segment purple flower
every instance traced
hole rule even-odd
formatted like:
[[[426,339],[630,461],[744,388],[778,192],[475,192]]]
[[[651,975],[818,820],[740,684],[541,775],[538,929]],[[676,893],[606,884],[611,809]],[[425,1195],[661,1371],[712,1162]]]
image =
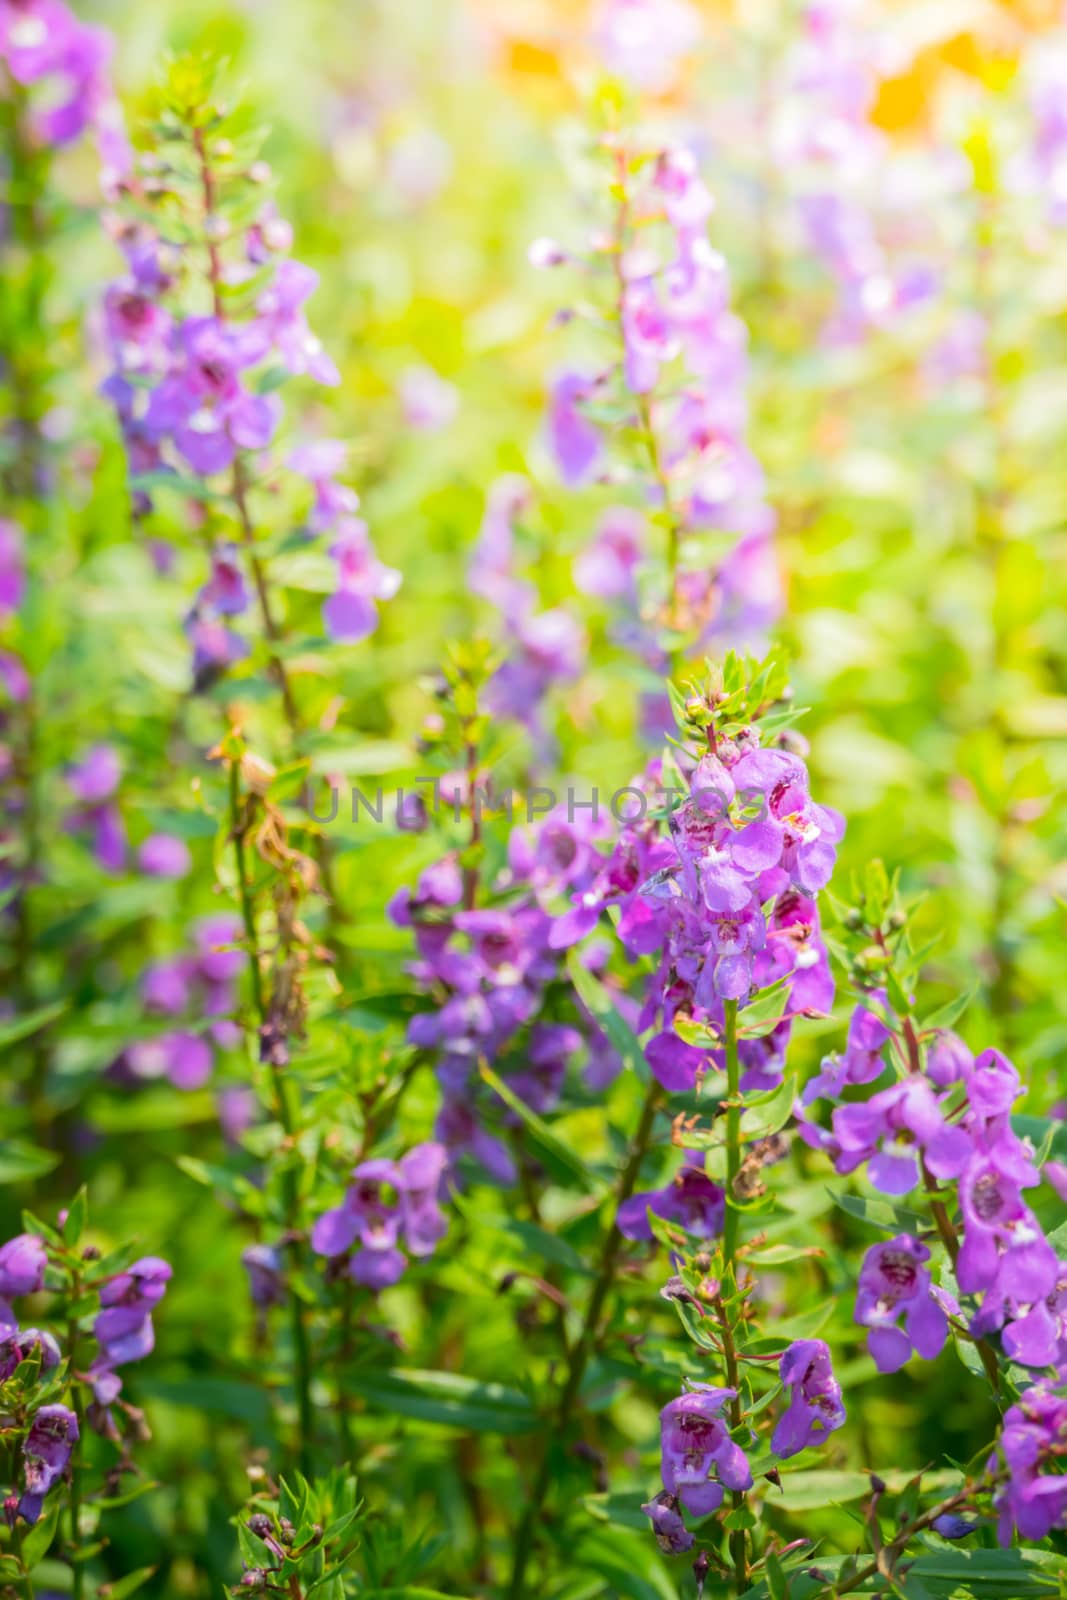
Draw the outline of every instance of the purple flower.
[[[592,385],[589,379],[577,373],[567,371],[557,379],[552,390],[549,414],[549,433],[552,450],[564,482],[573,487],[589,476],[600,454],[601,438],[599,430],[585,415],[581,403],[589,397]]]
[[[25,1487],[18,1505],[19,1514],[31,1525],[38,1520],[45,1496],[66,1470],[73,1446],[79,1438],[78,1420],[74,1412],[62,1404],[50,1404],[41,1407],[34,1417],[23,1445],[23,1479]]]
[[[735,1398],[736,1390],[699,1385],[671,1402],[661,1412],[662,1477],[665,1489],[676,1496],[692,1515],[702,1517],[717,1509],[722,1502],[725,1489],[743,1491],[751,1488],[753,1480],[745,1454],[732,1440],[721,1413],[726,1402]],[[714,1469],[715,1479],[708,1477]]]
[[[620,1232],[630,1239],[647,1240],[654,1237],[646,1215],[648,1211],[667,1221],[678,1223],[693,1236],[704,1240],[719,1235],[723,1229],[725,1214],[724,1190],[705,1173],[701,1153],[692,1152],[671,1183],[662,1189],[635,1194],[618,1209],[617,1224]]]
[[[973,1056],[962,1040],[950,1030],[938,1030],[927,1047],[926,1074],[938,1088],[947,1089],[953,1083],[969,1077],[973,1067]]]
[[[861,1085],[876,1080],[885,1069],[881,1051],[892,1034],[879,1014],[870,1008],[870,1002],[876,1002],[883,1011],[888,1011],[888,999],[883,989],[871,992],[867,1003],[858,1002],[850,1020],[845,1052],[839,1057],[828,1057],[823,1060],[820,1071],[805,1087],[802,1100],[806,1106],[819,1098],[838,1098],[846,1085]]]
[[[1041,1383],[1025,1391],[1006,1413],[999,1443],[1008,1478],[996,1491],[995,1501],[999,1514],[997,1534],[1001,1546],[1011,1546],[1013,1530],[1023,1539],[1034,1541],[1044,1539],[1055,1527],[1063,1527],[1067,1521],[1067,1477],[1062,1472],[1062,1460],[1067,1444],[1067,1400],[1060,1385]],[[997,1470],[999,1463],[996,1453],[990,1458],[989,1471]]]
[[[90,749],[82,760],[68,771],[67,782],[81,806],[68,817],[68,826],[75,831],[86,831],[91,835],[95,854],[101,867],[112,873],[121,872],[125,861],[126,841],[121,814],[112,799],[120,781],[121,769],[118,754],[111,745],[99,744]]]
[[[799,1340],[792,1343],[782,1356],[779,1366],[781,1381],[790,1391],[788,1407],[777,1422],[772,1439],[772,1450],[780,1457],[787,1458],[814,1444],[823,1442],[827,1434],[842,1426],[846,1419],[840,1385],[833,1374],[828,1344],[821,1340]]]
[[[641,1506],[642,1512],[649,1517],[658,1546],[664,1554],[675,1555],[684,1553],[692,1548],[695,1542],[694,1536],[687,1531],[678,1507],[679,1503],[677,1497],[665,1491],[661,1491],[648,1503]]]
[[[1017,1149],[1007,1128],[990,1148],[977,1150],[960,1181],[961,1206],[964,1219],[964,1236],[957,1264],[957,1281],[963,1294],[986,1293],[1022,1304],[1034,1304],[1054,1292],[1059,1274],[1059,1262],[1031,1210],[1023,1203],[1021,1190],[1040,1181],[1024,1147]]]
[[[955,1513],[944,1513],[933,1520],[932,1527],[941,1537],[950,1540],[962,1539],[975,1530],[978,1524]]]
[[[39,1353],[41,1370],[46,1371],[55,1367],[61,1361],[61,1351],[52,1333],[34,1328],[19,1330],[13,1326],[6,1327],[0,1319],[0,1383],[5,1382],[16,1370],[19,1365],[35,1352]]]
[[[188,847],[182,839],[172,835],[158,834],[149,836],[140,846],[138,852],[138,862],[143,872],[152,877],[179,878],[187,874],[191,866],[191,857]]]
[[[90,1370],[91,1376],[112,1372],[114,1368],[143,1358],[154,1349],[154,1331],[151,1315],[153,1309],[164,1296],[173,1268],[159,1257],[143,1257],[105,1284],[100,1291],[101,1310],[94,1321],[93,1332],[101,1349]]]
[[[685,0],[603,0],[597,11],[594,23],[594,41],[609,71],[627,80],[638,90],[649,93],[659,93],[669,88],[678,74],[680,61],[696,46],[700,36],[700,14]]]
[[[927,1263],[931,1253],[919,1240],[905,1233],[868,1249],[859,1273],[855,1321],[869,1328],[868,1348],[880,1372],[889,1373],[901,1369],[914,1351],[927,1360],[935,1358],[943,1348],[948,1332],[948,1320],[944,1310],[934,1297]],[[903,1317],[903,1330],[897,1325]]]
[[[900,1195],[910,1192],[920,1181],[920,1160],[936,1177],[954,1177],[962,1173],[973,1151],[968,1134],[945,1123],[935,1093],[924,1077],[912,1076],[874,1095],[869,1101],[835,1108],[832,1119],[833,1133],[840,1151],[835,1164],[840,1173],[849,1173],[866,1161],[871,1182],[884,1193]]]
[[[6,518],[0,518],[0,623],[17,611],[23,597],[24,583],[23,542],[21,531],[14,522]]]
[[[47,1257],[44,1243],[36,1234],[24,1233],[14,1237],[0,1247],[0,1297],[4,1298],[35,1293],[43,1288]]]
[[[626,507],[611,507],[602,517],[594,540],[579,554],[574,563],[574,577],[577,588],[584,594],[607,601],[628,600],[636,602],[635,575],[644,553],[646,533],[643,517]]]
[[[426,1143],[412,1148],[398,1163],[375,1157],[356,1166],[342,1204],[322,1214],[314,1225],[311,1237],[312,1248],[319,1254],[334,1257],[347,1257],[347,1271],[355,1281],[376,1291],[396,1283],[403,1274],[408,1262],[398,1246],[402,1239],[413,1256],[430,1255],[448,1227],[437,1200],[449,1155],[442,1144]]]
[[[455,417],[459,408],[459,394],[454,385],[448,382],[429,366],[419,365],[407,368],[400,377],[399,394],[405,420],[409,426],[421,432],[435,432],[447,426]]]
[[[245,1248],[241,1256],[241,1262],[248,1274],[251,1297],[254,1305],[261,1308],[266,1308],[284,1303],[286,1294],[285,1283],[280,1254],[274,1247],[263,1244],[255,1244]]]
[[[414,1147],[400,1159],[399,1168],[403,1231],[408,1250],[415,1256],[431,1255],[447,1230],[447,1221],[438,1202],[439,1191],[448,1161],[447,1151],[440,1143],[427,1142]]]

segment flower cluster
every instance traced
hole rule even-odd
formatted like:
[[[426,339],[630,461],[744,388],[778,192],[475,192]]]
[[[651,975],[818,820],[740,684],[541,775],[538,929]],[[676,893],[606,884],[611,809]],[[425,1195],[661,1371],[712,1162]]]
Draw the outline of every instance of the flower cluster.
[[[43,146],[58,147],[73,143],[90,127],[98,129],[105,161],[126,150],[107,72],[114,43],[106,29],[80,22],[61,0],[4,0],[0,7],[0,62],[15,83],[32,92],[31,127],[34,139]]]
[[[884,177],[890,153],[886,136],[870,119],[878,87],[877,42],[857,22],[856,7],[847,0],[815,0],[804,8],[802,34],[789,52],[776,88],[771,147],[777,168],[788,174],[807,247],[823,262],[837,288],[837,303],[823,336],[831,343],[853,343],[930,297],[936,280],[924,263],[896,263],[881,239],[872,194],[886,192]]]
[[[1000,1455],[1008,1472],[994,1499],[999,1513],[997,1530],[1000,1543],[1010,1547],[1014,1530],[1024,1539],[1041,1540],[1054,1528],[1067,1527],[1067,1477],[1061,1469],[1067,1449],[1067,1397],[1062,1366],[1056,1382],[1042,1382],[1024,1391],[1018,1402],[1007,1410],[999,1442]],[[1002,1462],[995,1453],[989,1461],[989,1473],[997,1473]]]
[[[721,1506],[725,1490],[744,1491],[752,1488],[752,1475],[746,1453],[731,1438],[729,1428],[722,1415],[724,1406],[736,1397],[736,1390],[701,1384],[670,1402],[660,1413],[663,1488],[693,1516],[704,1517]],[[649,1507],[645,1507],[655,1526],[657,1519]]]
[[[152,488],[160,478],[189,472],[206,481],[226,475],[241,548],[216,539],[209,573],[186,617],[196,683],[202,685],[246,655],[248,646],[232,622],[248,608],[253,590],[263,609],[262,569],[254,552],[248,496],[272,471],[271,451],[284,411],[276,386],[285,377],[303,376],[326,386],[340,382],[338,370],[307,323],[305,306],[318,281],[316,272],[289,256],[293,232],[269,200],[249,203],[271,180],[266,164],[239,151],[224,131],[205,133],[202,110],[174,105],[159,126],[159,150],[143,160],[126,185],[140,203],[134,216],[113,218],[113,231],[127,267],[105,298],[104,327],[114,369],[104,387],[119,416],[133,478],[136,510],[144,516],[152,507]],[[377,625],[376,602],[396,594],[400,576],[377,561],[354,491],[338,481],[344,462],[344,445],[324,440],[297,447],[288,457],[288,468],[311,494],[307,538],[327,537],[337,572],[337,588],[324,607],[324,623],[334,639],[350,641],[364,637]],[[189,312],[206,282],[212,310]],[[176,175],[192,165],[196,180],[184,185]],[[168,165],[167,153],[178,147],[181,159]]]
[[[148,1356],[154,1348],[155,1336],[152,1312],[163,1297],[173,1270],[166,1261],[157,1257],[142,1257],[104,1283],[100,1290],[100,1311],[93,1322],[93,1333],[99,1349],[86,1375],[93,1388],[94,1402],[88,1409],[88,1419],[97,1431],[111,1438],[119,1437],[110,1410],[122,1392],[122,1381],[115,1369]]]
[[[690,1235],[698,1239],[710,1239],[722,1233],[725,1213],[725,1192],[705,1173],[702,1154],[690,1153],[671,1182],[659,1190],[635,1193],[619,1209],[616,1225],[626,1238],[647,1240],[653,1237],[648,1212],[665,1221],[677,1223]]]
[[[419,1258],[430,1256],[448,1228],[439,1202],[448,1156],[442,1145],[430,1142],[413,1147],[398,1161],[372,1157],[356,1166],[342,1204],[323,1213],[312,1228],[311,1243],[315,1252],[336,1262],[354,1282],[376,1291],[397,1283],[409,1264],[399,1245],[402,1241],[409,1255]],[[260,1275],[252,1280],[264,1293],[266,1280]],[[265,1263],[261,1260],[254,1263],[262,1275]]]
[[[554,920],[545,906],[559,896],[590,883],[602,860],[594,845],[604,827],[590,816],[569,820],[562,806],[530,828],[514,827],[509,838],[507,867],[490,891],[492,902],[475,907],[465,904],[463,871],[452,855],[424,870],[414,890],[401,890],[388,909],[395,924],[414,929],[418,959],[412,969],[421,989],[435,999],[434,1010],[419,1013],[408,1026],[409,1043],[435,1053],[437,1077],[444,1095],[435,1133],[454,1159],[470,1154],[498,1183],[511,1184],[517,1175],[511,1153],[479,1116],[479,1062],[504,1069],[509,1088],[541,1115],[558,1104],[569,1061],[586,1045],[589,1082],[602,1085],[618,1070],[618,1057],[602,1032],[579,1007],[573,1023],[539,1020],[547,991],[561,976],[561,953],[552,943]],[[509,1070],[505,1056],[525,1029],[525,1044]]]
[[[612,286],[612,308],[604,323],[619,349],[613,360],[584,372],[564,372],[553,389],[549,436],[564,478],[575,483],[603,473],[604,431],[593,419],[609,417],[609,432],[636,439],[641,447],[640,479],[650,484],[646,497],[668,527],[668,595],[660,598],[661,622],[703,647],[713,640],[737,645],[759,638],[779,614],[782,597],[772,543],[775,518],[764,497],[764,474],[747,441],[747,329],[730,307],[729,275],[724,258],[711,247],[706,230],[714,206],[690,150],[679,145],[654,152],[630,148],[613,135],[606,139],[616,210],[611,230],[595,237],[585,256],[573,257],[550,241],[538,240],[530,251],[534,264],[552,266],[576,258],[591,274],[606,273]],[[702,535],[722,536],[723,553],[710,564]]]
[[[506,475],[491,486],[478,539],[469,564],[470,588],[493,606],[499,615],[499,632],[506,655],[487,686],[485,703],[492,714],[519,722],[528,728],[541,755],[551,747],[541,709],[551,687],[573,681],[580,673],[586,654],[585,636],[579,621],[563,607],[539,609],[535,586],[519,575],[514,522],[530,502],[530,485],[519,475]]]
[[[975,1057],[955,1035],[935,1029],[923,1048],[909,1019],[901,1029],[882,990],[862,1000],[854,1013],[844,1057],[826,1062],[806,1099],[838,1099],[848,1085],[875,1083],[895,1069],[897,1079],[865,1100],[835,1106],[828,1131],[801,1113],[797,1121],[804,1140],[828,1153],[841,1174],[864,1167],[873,1186],[892,1196],[905,1196],[938,1180],[956,1185],[963,1230],[954,1272],[959,1293],[974,1300],[968,1329],[980,1339],[1000,1332],[1006,1352],[1023,1366],[1052,1367],[1067,1353],[1064,1318],[1067,1301],[1067,1271],[1023,1196],[1042,1181],[1032,1147],[1011,1128],[1011,1111],[1023,1088],[1018,1072],[1002,1053],[991,1047]],[[927,1359],[939,1353],[947,1334],[947,1315],[960,1311],[952,1297],[931,1286],[926,1245],[904,1234],[868,1252],[861,1275],[856,1319],[871,1329],[870,1348],[881,1370],[892,1371],[904,1364],[913,1348]]]
[[[21,1233],[0,1246],[0,1383],[21,1384],[12,1394],[12,1408],[29,1419],[21,1450],[23,1490],[13,1510],[31,1525],[39,1519],[47,1493],[63,1478],[80,1433],[76,1410],[52,1397],[72,1382],[86,1382],[94,1394],[85,1415],[93,1427],[118,1443],[120,1436],[109,1409],[123,1389],[115,1368],[147,1356],[155,1346],[151,1311],[163,1296],[172,1268],[159,1258],[146,1257],[115,1273],[104,1271],[98,1283],[99,1307],[92,1329],[97,1348],[91,1364],[84,1373],[76,1367],[73,1346],[67,1350],[68,1366],[65,1377],[57,1371],[64,1355],[55,1336],[44,1328],[19,1328],[11,1301],[45,1290],[58,1294],[73,1293],[82,1305],[86,1285],[70,1275],[71,1262],[77,1260],[80,1275],[86,1258],[73,1255],[57,1233],[49,1236],[56,1245],[55,1272],[46,1278],[50,1265],[49,1245],[36,1233]],[[28,1380],[25,1376],[30,1358],[37,1358]]]
[[[121,1055],[116,1069],[120,1076],[139,1081],[165,1078],[180,1089],[191,1090],[203,1086],[211,1076],[214,1059],[213,1047],[232,1049],[240,1040],[240,1030],[233,1017],[237,1002],[235,985],[248,960],[243,949],[237,947],[242,934],[240,918],[224,911],[199,920],[191,929],[192,949],[184,955],[151,963],[141,978],[141,998],[149,1016],[201,1022],[210,1018],[205,1031],[193,1031],[192,1027],[176,1028],[130,1044]]]
[[[782,1021],[767,1035],[742,1041],[743,1087],[766,1087],[779,1080],[792,1015],[829,1010],[834,988],[820,934],[816,894],[828,881],[845,824],[837,813],[812,801],[804,759],[791,748],[761,745],[757,726],[716,734],[713,748],[691,765],[681,803],[671,812],[665,831],[657,818],[644,818],[624,827],[613,852],[553,928],[552,942],[563,946],[586,935],[608,906],[617,910],[616,932],[630,955],[660,953],[660,964],[639,1021],[640,1029],[657,1028],[645,1049],[651,1068],[666,1089],[677,1093],[693,1088],[699,1074],[720,1063],[720,1054],[687,1042],[674,1030],[675,1019],[721,1027],[724,1001],[747,1002],[752,992],[783,980],[789,991]]]

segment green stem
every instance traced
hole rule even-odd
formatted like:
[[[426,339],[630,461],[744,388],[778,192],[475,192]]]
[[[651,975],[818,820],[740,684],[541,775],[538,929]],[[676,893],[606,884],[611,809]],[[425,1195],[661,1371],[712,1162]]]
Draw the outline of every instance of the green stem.
[[[966,1485],[965,1487],[905,1524],[882,1550],[876,1559],[858,1570],[848,1579],[840,1583],[831,1584],[814,1596],[811,1600],[834,1600],[861,1587],[873,1577],[887,1576],[886,1567],[891,1571],[915,1534],[928,1528],[940,1517],[970,1502],[975,1494],[975,1485]]]
[[[615,1190],[613,1216],[603,1241],[596,1277],[579,1334],[571,1346],[566,1375],[555,1410],[554,1423],[546,1439],[537,1477],[527,1502],[516,1538],[508,1600],[525,1600],[525,1574],[552,1477],[552,1459],[549,1441],[567,1430],[589,1361],[599,1341],[599,1327],[606,1302],[613,1285],[617,1260],[623,1237],[617,1226],[618,1209],[633,1194],[642,1160],[648,1147],[661,1095],[658,1083],[651,1081],[627,1162]]]
[[[311,1444],[313,1432],[309,1342],[302,1301],[295,1287],[295,1276],[300,1267],[298,1174],[290,1161],[283,1173],[283,1202],[289,1234],[290,1280],[288,1297],[294,1358],[294,1381],[299,1417],[298,1458],[301,1471],[307,1476],[311,1470]],[[253,977],[253,997],[260,1030],[264,1029],[268,1020],[268,1009],[261,971],[253,892],[248,873],[241,803],[238,760],[231,757],[229,774],[230,818],[242,914]],[[281,1067],[271,1058],[270,1068],[274,1109],[286,1136],[287,1160],[298,1129]]]
[[[742,1406],[734,1331],[727,1308],[737,1294],[737,1256],[740,1215],[735,1205],[736,1181],[740,1171],[742,1142],[741,1123],[740,1072],[737,1027],[738,1001],[727,999],[724,1003],[727,1085],[726,1154],[726,1196],[723,1238],[723,1281],[719,1299],[720,1320],[727,1384],[736,1394],[729,1407],[731,1427],[737,1429],[742,1423]],[[741,1596],[748,1588],[747,1536],[745,1529],[735,1529],[729,1535],[729,1550],[735,1573],[736,1593]],[[740,1510],[744,1504],[744,1491],[733,1491],[734,1510]]]
[[[70,1521],[72,1600],[83,1600],[84,1584],[84,1563],[79,1559],[80,1545],[81,1476],[82,1470],[81,1452],[84,1433],[84,1409],[79,1384],[74,1372],[78,1332],[77,1320],[72,1317],[68,1329],[68,1360],[70,1365],[71,1403],[77,1419],[78,1437],[72,1448],[70,1460]],[[81,1298],[80,1276],[75,1272],[72,1278],[71,1292],[74,1304]]]
[[[25,1563],[22,1531],[17,1522],[11,1531],[17,1560],[22,1570],[21,1576],[13,1580],[23,1591],[29,1600],[34,1600],[35,1590],[31,1574]]]

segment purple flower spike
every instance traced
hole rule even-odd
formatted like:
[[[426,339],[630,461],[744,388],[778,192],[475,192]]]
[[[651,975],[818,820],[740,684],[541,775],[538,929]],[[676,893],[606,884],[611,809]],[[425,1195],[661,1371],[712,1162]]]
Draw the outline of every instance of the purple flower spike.
[[[823,1442],[828,1434],[844,1424],[846,1417],[840,1386],[833,1374],[829,1348],[823,1340],[799,1340],[790,1345],[781,1358],[779,1369],[782,1382],[790,1391],[789,1405],[778,1421],[772,1439],[772,1449],[780,1457],[787,1458],[814,1444]]]
[[[924,1264],[931,1255],[926,1246],[910,1235],[900,1235],[886,1242],[874,1245],[867,1251],[859,1273],[855,1321],[869,1328],[868,1347],[878,1369],[886,1374],[903,1368],[913,1350],[925,1359],[934,1359],[942,1350],[949,1330],[946,1312],[934,1297],[929,1272]],[[904,1329],[897,1325],[903,1316]]]
[[[744,1452],[731,1440],[727,1426],[721,1416],[724,1405],[735,1396],[735,1390],[701,1385],[669,1403],[661,1412],[662,1473],[665,1488],[676,1496],[692,1515],[702,1517],[717,1509],[722,1502],[725,1489],[743,1491],[751,1488],[753,1479]],[[717,1474],[713,1480],[709,1476],[712,1470]]]

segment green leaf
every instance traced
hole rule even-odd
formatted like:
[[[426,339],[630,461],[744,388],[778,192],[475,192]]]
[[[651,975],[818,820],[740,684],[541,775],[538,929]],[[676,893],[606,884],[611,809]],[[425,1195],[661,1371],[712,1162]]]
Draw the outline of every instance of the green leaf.
[[[540,1432],[546,1425],[525,1394],[494,1382],[484,1382],[454,1373],[398,1369],[384,1370],[354,1371],[346,1376],[346,1390],[364,1398],[371,1409],[400,1414],[416,1420],[455,1427],[465,1431],[507,1435]]]
[[[743,1138],[747,1142],[765,1138],[778,1131],[787,1123],[792,1115],[797,1093],[797,1078],[792,1074],[773,1092],[754,1101],[746,1102],[742,1114],[741,1122]]]
[[[745,1039],[760,1038],[772,1032],[782,1018],[791,992],[788,980],[782,979],[759,991],[740,1011],[738,1019],[738,1037]]]
[[[532,1223],[501,1216],[484,1215],[476,1206],[468,1206],[461,1202],[458,1208],[478,1223],[513,1237],[526,1251],[564,1269],[585,1275],[593,1276],[593,1270],[567,1241]]]
[[[1030,1550],[997,1550],[977,1549],[972,1551],[950,1550],[920,1557],[910,1569],[935,1596],[954,1597],[962,1591],[971,1593],[977,1600],[1025,1600],[1028,1596],[1057,1595],[1061,1592],[1057,1579],[1063,1568],[1063,1557],[1052,1551]]]
[[[56,1153],[41,1149],[23,1140],[0,1140],[0,1184],[7,1184],[31,1181],[53,1170],[62,1158]]]
[[[546,1164],[556,1175],[576,1178],[588,1192],[602,1194],[606,1187],[602,1179],[590,1170],[577,1154],[564,1144],[547,1124],[486,1064],[482,1063],[479,1068],[482,1078],[523,1122]]]
[[[0,1049],[5,1049],[11,1045],[42,1030],[64,1013],[68,1009],[69,1001],[64,999],[55,1001],[20,1015],[11,1018],[0,1023]]]
[[[229,496],[209,487],[200,479],[161,469],[132,475],[128,483],[131,490],[150,494],[162,487],[182,496],[207,504],[225,503]]]
[[[250,1180],[219,1165],[205,1162],[195,1157],[180,1155],[175,1160],[181,1171],[198,1183],[229,1196],[251,1216],[262,1216],[266,1214],[267,1202],[263,1191],[255,1186]]]
[[[62,1227],[62,1235],[65,1243],[70,1246],[76,1246],[82,1237],[88,1216],[88,1203],[86,1186],[82,1185],[68,1207],[67,1215]]]
[[[846,1193],[833,1193],[834,1204],[849,1214],[873,1226],[892,1233],[913,1232],[928,1227],[928,1220],[916,1212],[905,1206]]]
[[[22,1547],[23,1559],[27,1568],[32,1569],[48,1554],[54,1539],[63,1502],[61,1494],[51,1494],[45,1502],[45,1508],[39,1520],[24,1537]]]
[[[767,1552],[765,1565],[769,1592],[772,1600],[789,1600],[789,1586],[785,1575],[776,1557],[772,1552]]]
[[[921,1022],[921,1032],[937,1029],[950,1029],[957,1020],[966,1012],[978,993],[979,985],[975,982],[964,992],[945,1004]]]
[[[625,1065],[645,1084],[650,1080],[650,1073],[643,1049],[629,1025],[617,1010],[609,991],[582,962],[578,950],[571,949],[567,959],[567,969],[572,983],[581,1001],[605,1034]]]
[[[102,1584],[96,1591],[97,1600],[124,1600],[140,1589],[155,1575],[157,1568],[153,1566],[138,1569],[113,1583]]]

